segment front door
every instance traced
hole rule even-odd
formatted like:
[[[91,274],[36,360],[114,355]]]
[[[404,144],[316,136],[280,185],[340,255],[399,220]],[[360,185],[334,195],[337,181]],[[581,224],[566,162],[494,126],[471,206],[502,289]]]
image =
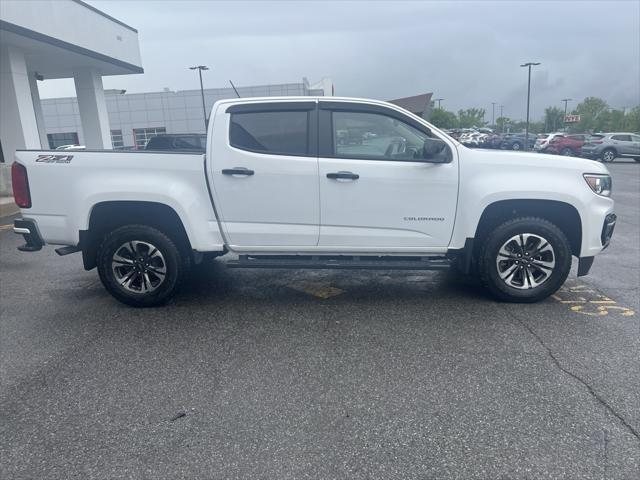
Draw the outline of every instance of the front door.
[[[368,252],[407,252],[435,250],[449,246],[455,218],[458,189],[458,164],[455,151],[450,145],[442,155],[450,155],[450,163],[427,163],[420,161],[425,145],[433,135],[426,126],[401,112],[387,107],[355,103],[320,101],[319,175],[321,207],[319,247]]]
[[[210,164],[214,202],[229,244],[236,250],[258,250],[263,247],[268,250],[316,246],[319,234],[319,200],[317,142],[317,119],[316,102],[288,102],[284,101],[234,105],[227,108],[219,107],[214,119]]]

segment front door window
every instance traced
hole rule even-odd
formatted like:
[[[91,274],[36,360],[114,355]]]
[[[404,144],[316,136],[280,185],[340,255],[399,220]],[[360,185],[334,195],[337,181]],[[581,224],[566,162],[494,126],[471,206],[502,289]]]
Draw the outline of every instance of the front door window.
[[[423,150],[427,134],[401,121],[385,115],[375,113],[335,111],[332,116],[333,124],[333,134],[334,156],[341,158],[392,160],[406,161],[423,158]]]

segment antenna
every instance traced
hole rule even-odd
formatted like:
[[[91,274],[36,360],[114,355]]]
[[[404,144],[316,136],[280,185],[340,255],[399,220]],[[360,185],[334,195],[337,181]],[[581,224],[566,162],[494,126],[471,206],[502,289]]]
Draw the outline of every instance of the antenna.
[[[236,88],[231,80],[229,80],[229,84],[230,83],[238,98],[242,98],[241,97],[238,92]]]

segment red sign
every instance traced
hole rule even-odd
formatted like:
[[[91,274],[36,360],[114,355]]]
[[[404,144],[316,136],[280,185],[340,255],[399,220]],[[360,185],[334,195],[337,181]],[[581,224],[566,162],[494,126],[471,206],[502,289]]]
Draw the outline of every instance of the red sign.
[[[565,118],[565,123],[576,123],[580,122],[580,115],[566,115]]]

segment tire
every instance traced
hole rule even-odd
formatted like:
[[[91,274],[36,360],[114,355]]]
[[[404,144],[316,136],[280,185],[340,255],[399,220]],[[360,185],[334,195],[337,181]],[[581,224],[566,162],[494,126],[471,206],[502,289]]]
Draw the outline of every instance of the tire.
[[[511,149],[517,151],[522,149],[522,145],[518,142],[516,142],[512,145]]]
[[[518,303],[531,303],[539,301],[555,293],[565,281],[571,268],[571,248],[567,237],[558,227],[547,220],[535,217],[521,217],[507,221],[491,231],[482,244],[478,261],[479,272],[482,282],[494,296],[503,301]],[[524,252],[531,254],[535,248],[540,249],[539,254],[531,257],[525,257]],[[523,239],[526,245],[525,250],[521,247]],[[509,257],[504,256],[500,251],[509,253]]]
[[[605,163],[613,162],[616,157],[616,151],[610,148],[608,148],[604,150],[603,151],[600,156],[601,161]]]
[[[144,225],[126,225],[116,229],[106,236],[99,247],[97,254],[97,265],[100,278],[107,291],[120,302],[135,307],[149,307],[161,305],[174,296],[183,280],[187,276],[189,263],[188,257],[181,252],[172,239],[157,229]]]
[[[567,147],[568,148],[564,148],[561,152],[561,155],[566,156],[574,156],[574,153],[572,149]]]

